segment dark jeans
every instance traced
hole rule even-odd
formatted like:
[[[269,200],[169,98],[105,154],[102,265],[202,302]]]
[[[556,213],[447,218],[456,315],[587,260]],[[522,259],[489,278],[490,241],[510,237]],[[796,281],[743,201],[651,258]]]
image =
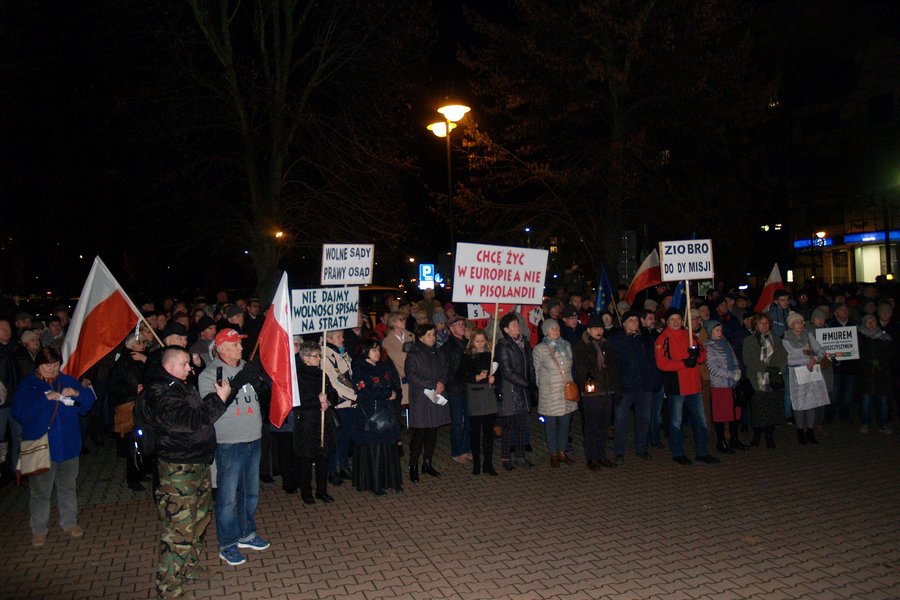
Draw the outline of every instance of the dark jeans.
[[[836,417],[842,421],[849,422],[851,419],[851,403],[853,394],[854,380],[853,374],[843,372],[840,368],[835,368],[833,385],[830,397],[830,405],[826,406],[825,413],[825,423],[831,423]]]
[[[492,458],[494,436],[493,429],[497,416],[495,412],[494,414],[475,416],[469,416],[469,440],[474,463],[478,464],[483,456],[484,464],[491,464]]]
[[[437,428],[410,428],[410,455],[409,462],[410,466],[418,466],[419,458],[422,455],[424,447],[424,461],[430,461],[433,457],[436,445],[437,435]]]
[[[582,405],[584,421],[584,436],[585,456],[587,460],[597,460],[607,458],[606,449],[608,442],[613,400],[613,394],[604,395],[586,396],[582,397]]]
[[[351,408],[335,409],[342,426],[336,430],[336,451],[329,456],[329,470],[336,473],[340,468],[347,469],[350,467],[349,452],[351,445],[351,436],[357,414],[356,408],[350,407]]]
[[[450,410],[451,422],[451,455],[457,457],[466,454],[471,451],[467,411],[467,397],[463,394],[462,396],[448,395],[448,402]]]
[[[282,487],[287,491],[297,490],[300,486],[300,470],[299,459],[294,455],[293,446],[293,432],[272,432],[271,435],[280,468],[282,480]]]
[[[644,454],[647,450],[647,440],[651,416],[651,405],[653,393],[649,392],[623,392],[622,397],[616,408],[615,415],[614,450],[616,455],[623,455],[627,445],[628,425],[630,418],[631,408],[634,407],[635,423],[634,446],[636,454]]]
[[[272,452],[271,431],[268,419],[263,419],[260,442],[261,442],[260,475],[272,476],[272,459],[271,461]],[[268,411],[264,411],[264,414],[268,414]]]

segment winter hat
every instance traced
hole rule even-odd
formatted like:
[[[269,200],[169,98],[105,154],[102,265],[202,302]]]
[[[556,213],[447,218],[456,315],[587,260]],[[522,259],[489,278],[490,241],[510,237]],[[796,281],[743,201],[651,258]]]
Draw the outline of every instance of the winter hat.
[[[201,332],[209,327],[216,325],[212,318],[207,316],[202,316],[197,322],[196,331]]]
[[[565,319],[571,317],[577,316],[577,310],[573,304],[567,304],[562,310],[560,314],[560,318]]]
[[[188,332],[182,324],[173,321],[173,322],[167,324],[163,330],[161,336],[163,341],[168,337],[172,335],[187,336]]]
[[[605,328],[603,321],[602,315],[598,313],[592,313],[589,318],[587,325],[588,328],[597,328],[595,327]]]
[[[225,310],[226,318],[230,318],[238,315],[244,312],[241,308],[236,305],[229,305]]]
[[[624,300],[622,300],[616,304],[616,307],[619,313],[622,314],[630,309],[631,307],[630,303]]]
[[[828,312],[826,306],[818,306],[812,311],[811,316],[811,320],[820,319],[824,320],[828,318]]]
[[[705,321],[703,326],[707,333],[711,338],[714,327],[721,327],[721,323],[719,321],[712,319]]]
[[[791,325],[798,320],[801,322],[805,322],[803,316],[797,312],[791,311],[788,315],[786,320],[789,328],[793,326]]]
[[[40,336],[33,330],[25,330],[21,335],[20,339],[23,344],[27,343],[35,339],[39,339]]]
[[[555,327],[559,328],[559,325],[555,319],[545,319],[541,325],[541,330],[544,336],[548,336],[551,328]]]
[[[638,311],[634,310],[628,310],[621,314],[621,321],[623,324],[629,319],[633,317],[640,319],[640,315]]]
[[[648,300],[645,300],[643,305],[645,309],[653,311],[657,310],[658,304],[655,300],[651,299],[646,299]]]
[[[443,310],[434,310],[432,317],[432,323],[436,325],[439,324],[443,324],[447,322],[447,318]]]
[[[683,319],[683,310],[678,308],[670,308],[666,313],[666,319],[667,323],[668,321],[671,317],[676,315],[682,317]]]

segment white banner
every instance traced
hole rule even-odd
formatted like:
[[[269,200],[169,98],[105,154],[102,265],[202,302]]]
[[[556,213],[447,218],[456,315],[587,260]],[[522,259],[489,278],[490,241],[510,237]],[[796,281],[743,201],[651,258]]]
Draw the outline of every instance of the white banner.
[[[372,283],[374,259],[374,245],[368,244],[323,244],[321,280],[321,285],[366,285]]]
[[[467,305],[468,319],[475,320],[488,319],[492,316],[478,303],[469,303]]]
[[[453,282],[453,301],[463,303],[477,303],[481,302],[534,305],[542,302],[548,251],[542,250],[481,244],[459,243],[457,246]]]
[[[694,240],[665,241],[659,242],[659,253],[661,276],[662,281],[675,281],[705,279],[714,279],[714,271],[712,243],[710,239]]]
[[[345,288],[325,288],[297,289],[291,290],[291,322],[293,335],[299,335],[350,328],[356,326],[359,303],[359,287],[347,287]]]
[[[826,327],[824,328],[817,328],[815,332],[816,339],[828,354],[838,360],[850,360],[860,358],[859,349],[858,331],[856,327]]]

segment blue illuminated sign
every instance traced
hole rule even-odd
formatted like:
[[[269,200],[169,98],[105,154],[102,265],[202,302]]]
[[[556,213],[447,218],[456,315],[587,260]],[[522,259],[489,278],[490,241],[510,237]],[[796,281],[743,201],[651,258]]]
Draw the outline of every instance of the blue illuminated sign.
[[[434,264],[424,263],[419,263],[419,279],[418,288],[422,290],[429,289],[434,289],[436,284],[440,286],[444,285],[444,279],[436,270]]]
[[[884,231],[879,231],[877,232],[868,232],[848,234],[844,236],[844,244],[850,244],[869,243],[874,242],[883,243],[885,239]],[[892,230],[890,233],[890,240],[900,240],[900,230]]]
[[[833,239],[825,237],[827,238],[818,238],[795,240],[792,246],[796,249],[801,249],[817,247],[827,247],[833,245]]]

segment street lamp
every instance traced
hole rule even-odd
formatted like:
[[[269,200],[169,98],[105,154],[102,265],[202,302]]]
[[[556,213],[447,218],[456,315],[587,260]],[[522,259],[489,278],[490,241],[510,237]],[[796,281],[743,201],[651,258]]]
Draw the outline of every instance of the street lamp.
[[[469,107],[464,105],[454,104],[440,107],[436,110],[444,117],[444,121],[433,123],[427,126],[428,130],[438,137],[446,138],[447,177],[448,189],[449,217],[450,243],[450,249],[451,253],[455,251],[455,234],[453,214],[453,195],[451,149],[450,133],[456,127],[458,122],[470,111]]]

